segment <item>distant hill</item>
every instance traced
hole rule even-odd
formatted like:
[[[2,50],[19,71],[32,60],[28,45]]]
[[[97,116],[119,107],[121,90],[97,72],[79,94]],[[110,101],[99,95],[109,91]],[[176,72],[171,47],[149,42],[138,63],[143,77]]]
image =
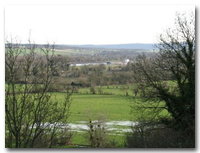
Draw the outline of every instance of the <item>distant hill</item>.
[[[72,48],[88,48],[92,49],[92,48],[96,49],[100,48],[98,49],[132,49],[147,50],[151,50],[155,49],[154,44],[140,43],[132,43],[128,44],[109,44],[103,45],[105,44],[99,45],[88,44],[84,45],[75,45],[61,44],[57,44],[56,43],[55,48],[59,49]],[[37,44],[38,47],[44,47],[44,44]],[[29,46],[29,44],[20,44],[23,46]],[[5,44],[5,47],[7,47],[7,44]]]
[[[138,49],[153,50],[154,48],[154,44],[150,44],[136,43],[133,43],[129,44],[116,44],[100,45],[95,45],[91,44],[83,45],[65,45],[68,46],[74,47],[85,48],[95,48],[110,49]]]

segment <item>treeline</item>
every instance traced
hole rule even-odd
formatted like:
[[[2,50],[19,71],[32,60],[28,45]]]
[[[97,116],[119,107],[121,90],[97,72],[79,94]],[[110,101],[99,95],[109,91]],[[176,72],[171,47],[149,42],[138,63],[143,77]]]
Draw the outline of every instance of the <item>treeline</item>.
[[[131,60],[135,58],[138,54],[144,52],[146,53],[148,57],[150,57],[154,55],[153,52],[146,52],[143,50],[132,50],[124,49],[120,50],[110,50],[112,51],[106,50],[102,50],[94,51],[94,54],[85,54],[84,52],[78,53],[75,55],[70,55],[69,63],[98,63],[112,61],[117,61],[122,62],[127,58]]]
[[[116,66],[114,67],[102,65],[95,66],[91,66],[71,67],[71,69],[66,73],[65,77],[73,79],[76,78],[77,82],[83,84],[83,86],[88,87],[92,85],[102,86],[117,85],[123,85],[130,84],[134,82],[134,80],[132,76],[132,72],[128,70],[130,70],[131,64],[126,65],[128,66]]]

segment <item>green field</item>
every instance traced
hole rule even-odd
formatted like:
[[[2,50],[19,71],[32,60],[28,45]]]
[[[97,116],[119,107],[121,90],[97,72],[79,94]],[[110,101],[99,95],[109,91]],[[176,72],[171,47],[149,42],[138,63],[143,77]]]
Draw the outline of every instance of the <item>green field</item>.
[[[122,96],[118,95],[102,95],[82,94],[78,94],[74,93],[72,97],[72,101],[70,110],[71,114],[69,118],[69,122],[84,121],[88,121],[89,119],[94,120],[96,120],[100,118],[104,118],[109,121],[114,120],[130,120],[130,102],[127,97]],[[62,99],[62,97],[64,98],[65,93],[57,93],[56,96]]]
[[[55,54],[59,54],[71,56],[76,55],[92,55],[96,53],[99,53],[92,50],[83,50],[85,51],[78,49],[68,49],[60,50],[56,49],[55,52]]]
[[[96,87],[96,94],[90,94],[90,87],[78,89],[78,93],[73,93],[71,97],[70,116],[68,122],[74,126],[79,125],[77,126],[83,125],[87,126],[89,120],[95,121],[100,120],[106,123],[122,121],[122,122],[131,121],[135,122],[139,119],[137,118],[143,116],[143,119],[148,120],[148,116],[152,116],[152,109],[147,109],[145,113],[133,108],[136,106],[136,102],[139,103],[144,103],[145,107],[151,104],[151,107],[153,102],[145,103],[139,93],[136,97],[133,93],[134,86],[132,85],[126,86],[120,85],[118,86],[108,86]],[[115,141],[117,147],[124,147],[124,141],[126,136],[126,132],[122,130],[130,129],[130,125],[113,125],[107,128],[113,129],[108,132],[107,137],[108,141]],[[89,137],[87,130],[81,129],[77,129],[73,129],[75,135],[72,140],[72,143],[81,146],[81,145],[85,147],[89,146],[88,135]],[[63,101],[66,93],[62,92],[55,92],[56,97],[58,101]],[[165,109],[159,113],[160,118],[161,117],[170,115]],[[77,147],[75,146],[62,146],[65,147]],[[98,91],[101,87],[101,93]],[[159,104],[164,106],[164,103]]]
[[[142,102],[141,96],[136,96],[136,97],[132,95],[126,96],[126,92],[132,93],[132,86],[129,87],[129,89],[125,89],[125,86],[120,86],[117,88],[113,86],[109,86],[109,89],[106,85],[102,87],[103,92],[109,95],[99,94],[97,91],[97,94],[91,94],[89,88],[85,88],[79,89],[79,93],[73,93],[71,98],[72,98],[70,110],[70,116],[68,120],[70,124],[77,125],[83,125],[83,122],[86,126],[90,118],[93,121],[101,120],[108,123],[114,121],[137,121],[138,117],[143,115],[144,119],[148,119],[148,115],[151,116],[152,109],[146,110],[146,115],[142,114],[142,112],[135,110],[131,113],[133,109],[129,106],[134,106],[136,102]],[[127,133],[122,131],[125,129],[130,129],[130,126],[126,125],[112,125],[113,130],[109,131],[107,135],[107,141],[113,142],[117,143],[116,147],[124,147],[124,141]],[[75,134],[72,140],[72,143],[78,145],[82,145],[86,147],[89,146],[88,136],[88,132],[84,130],[75,130]],[[56,92],[58,93],[54,93],[59,101],[60,98],[61,102],[64,98],[66,93]],[[164,109],[158,116],[169,116],[168,112]],[[77,147],[75,146],[67,146],[70,147]],[[165,103],[161,103],[162,106]],[[145,104],[146,106],[149,104]]]
[[[80,88],[77,93],[73,93],[71,97],[70,115],[69,120],[68,118],[69,123],[75,123],[81,121],[88,121],[89,119],[94,120],[98,120],[102,119],[106,121],[136,121],[137,117],[141,115],[141,111],[134,110],[136,113],[132,114],[133,110],[132,107],[134,108],[135,103],[141,103],[143,102],[145,106],[147,106],[153,103],[144,103],[139,93],[136,97],[133,94],[133,86],[129,86],[129,88],[127,88],[127,86],[120,85],[117,89],[116,86],[102,86],[101,91],[102,89],[102,91],[101,95],[98,91],[100,87],[96,87],[96,94],[91,94],[90,92],[90,88]],[[64,92],[54,92],[52,98],[53,100],[56,96],[57,101],[58,101],[62,102],[67,94]],[[22,91],[25,85],[17,85],[16,90],[21,89],[18,91]],[[160,114],[160,116],[164,116],[169,115],[167,111],[163,110]],[[5,88],[7,88],[7,84],[5,84]],[[151,112],[151,109],[147,110],[147,111]],[[163,106],[164,103],[159,104]],[[128,97],[127,95],[128,92]]]
[[[89,89],[90,88],[87,88],[79,89],[79,93],[73,93],[71,99],[72,97],[72,100],[70,110],[71,114],[69,118],[69,122],[72,123],[79,121],[88,121],[89,119],[94,120],[103,119],[107,121],[122,121],[137,120],[137,115],[135,114],[131,114],[131,110],[132,110],[130,106],[134,106],[134,102],[142,102],[142,100],[140,96],[134,97],[131,93],[131,89],[123,90],[120,86],[118,89],[110,87],[108,89],[105,85],[102,89],[103,93],[107,93],[105,95],[99,94],[90,94]],[[55,93],[58,100],[60,99],[60,100],[64,99],[65,93]],[[163,110],[160,114],[162,116],[168,115],[167,111]],[[131,96],[126,96],[126,92],[129,92]],[[163,104],[162,102],[161,105]],[[150,109],[149,112],[151,111]]]
[[[101,88],[102,92],[101,95],[97,90],[101,87],[96,87],[96,94],[90,94],[90,88],[80,88],[77,93],[73,93],[71,97],[70,115],[68,119],[68,123],[75,125],[73,126],[79,125],[83,125],[87,126],[88,120],[96,121],[100,120],[106,123],[115,122],[126,121],[130,122],[131,121],[136,122],[138,118],[143,115],[143,119],[148,119],[148,115],[151,116],[152,109],[148,109],[144,115],[141,111],[135,110],[133,111],[134,106],[136,106],[136,102],[142,103],[143,102],[142,98],[139,93],[136,97],[133,94],[133,86],[126,87],[128,86],[119,85],[118,87],[114,86],[104,86]],[[130,129],[130,125],[117,125],[114,124],[108,128],[114,129],[107,132],[107,141],[112,142],[113,140],[116,144],[117,142],[116,147],[124,147],[124,141],[126,136],[126,132],[122,130]],[[77,130],[72,128],[74,135],[72,139],[72,143],[77,145],[69,146],[62,146],[65,147],[78,147],[82,146],[85,147],[89,147],[88,134],[87,130],[80,129]],[[64,92],[54,92],[52,98],[53,99],[56,97],[57,100],[61,102],[65,99],[66,93]],[[169,116],[168,111],[164,110],[158,115],[163,116]],[[24,85],[17,85],[16,88],[23,89]],[[148,107],[149,103],[146,103],[144,105]],[[165,103],[161,103],[162,106]],[[128,91],[128,95],[126,94]]]

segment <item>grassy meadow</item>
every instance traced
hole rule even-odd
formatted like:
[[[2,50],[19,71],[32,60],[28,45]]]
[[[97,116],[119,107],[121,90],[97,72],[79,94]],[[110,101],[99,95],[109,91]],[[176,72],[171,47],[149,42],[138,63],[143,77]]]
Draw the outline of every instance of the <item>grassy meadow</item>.
[[[133,111],[134,105],[136,106],[136,102],[142,102],[141,96],[133,96],[132,91],[132,86],[125,90],[125,86],[118,86],[118,88],[115,86],[102,86],[102,90],[104,94],[97,93],[92,95],[89,88],[80,88],[78,93],[73,93],[71,99],[70,116],[68,122],[79,126],[83,122],[86,126],[90,119],[93,121],[101,120],[105,122],[120,121],[131,121],[136,122],[139,117],[144,115],[144,112],[136,110]],[[122,147],[124,143],[124,140],[126,136],[126,132],[120,132],[117,130],[111,130],[107,136],[110,142],[115,141],[118,147]],[[89,139],[87,130],[83,130],[81,131],[75,131],[75,135],[72,140],[73,144],[77,144],[87,146],[90,144],[85,140]],[[61,101],[64,99],[66,93],[55,92],[57,99]],[[114,129],[130,129],[130,126],[124,125],[113,125]],[[165,116],[169,116],[168,111],[164,110],[158,115],[161,117]],[[152,114],[152,110],[150,109],[145,112],[146,113],[145,118],[146,120]],[[130,93],[128,97],[126,94],[126,91]],[[163,106],[163,103],[159,104]]]
[[[136,101],[137,103],[142,101],[142,100],[140,96],[133,96],[132,89],[123,89],[123,85],[118,88],[111,86],[108,88],[107,86],[103,86],[101,91],[105,94],[99,94],[97,91],[97,94],[91,94],[89,90],[89,88],[85,88],[79,89],[79,93],[73,93],[71,99],[72,100],[70,110],[71,114],[69,118],[69,122],[72,123],[79,121],[88,121],[89,119],[93,120],[104,119],[107,121],[123,121],[136,120],[140,112],[139,112],[132,114],[132,110],[131,106],[134,107]],[[57,92],[55,94],[58,100],[60,99],[60,100],[64,99],[65,93]],[[168,115],[167,111],[163,110],[160,114],[162,116]],[[128,97],[125,92],[129,92],[130,94]]]
[[[69,120],[69,122],[82,121],[88,121],[89,119],[94,120],[100,119],[102,116],[102,118],[106,118],[108,120],[130,120],[130,109],[129,104],[130,106],[130,101],[125,97],[118,95],[98,95],[88,94],[84,94],[74,93],[72,97],[72,101],[70,109],[71,114]],[[62,98],[60,99],[64,98],[65,93],[56,93],[57,97]]]
[[[113,122],[112,126],[107,126],[110,130],[106,131],[107,133],[106,137],[108,142],[112,143],[116,143],[114,147],[120,147],[118,148],[124,147],[124,141],[126,138],[127,131],[131,129],[130,125],[115,125],[115,122],[119,122],[121,121],[128,122],[132,121],[133,122],[137,122],[140,117],[142,116],[144,120],[148,120],[152,116],[153,110],[151,109],[146,109],[144,113],[140,110],[137,110],[138,103],[143,103],[144,106],[151,106],[155,104],[152,102],[145,103],[141,94],[142,93],[138,93],[136,97],[134,93],[134,87],[135,89],[137,84],[133,85],[123,85],[97,86],[95,87],[96,93],[92,94],[89,87],[80,88],[72,94],[71,98],[70,115],[68,119],[69,127],[70,125],[77,126],[88,126],[89,120],[96,121],[102,121],[105,123],[109,123]],[[82,146],[85,147],[89,147],[89,139],[88,130],[84,129],[78,129],[71,127],[74,135],[71,141],[72,146],[68,145],[69,146],[63,145],[62,148],[71,147],[78,147]],[[50,92],[55,96],[51,96],[53,101],[55,97],[58,102],[63,102],[67,93],[64,91],[60,92]],[[169,114],[165,109],[159,113],[157,117],[169,116]],[[22,84],[16,84],[16,90],[23,91],[26,85]],[[175,86],[175,82],[170,82],[170,86]],[[165,104],[161,102],[160,105],[162,106]],[[27,84],[27,87],[31,86],[31,84]],[[5,88],[7,88],[7,84],[5,84]]]

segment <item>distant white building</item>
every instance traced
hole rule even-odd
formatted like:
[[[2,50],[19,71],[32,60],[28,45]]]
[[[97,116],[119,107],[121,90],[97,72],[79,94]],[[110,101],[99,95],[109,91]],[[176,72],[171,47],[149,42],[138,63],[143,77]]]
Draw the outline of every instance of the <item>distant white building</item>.
[[[126,64],[131,60],[128,59],[127,58],[124,62],[124,64]]]

